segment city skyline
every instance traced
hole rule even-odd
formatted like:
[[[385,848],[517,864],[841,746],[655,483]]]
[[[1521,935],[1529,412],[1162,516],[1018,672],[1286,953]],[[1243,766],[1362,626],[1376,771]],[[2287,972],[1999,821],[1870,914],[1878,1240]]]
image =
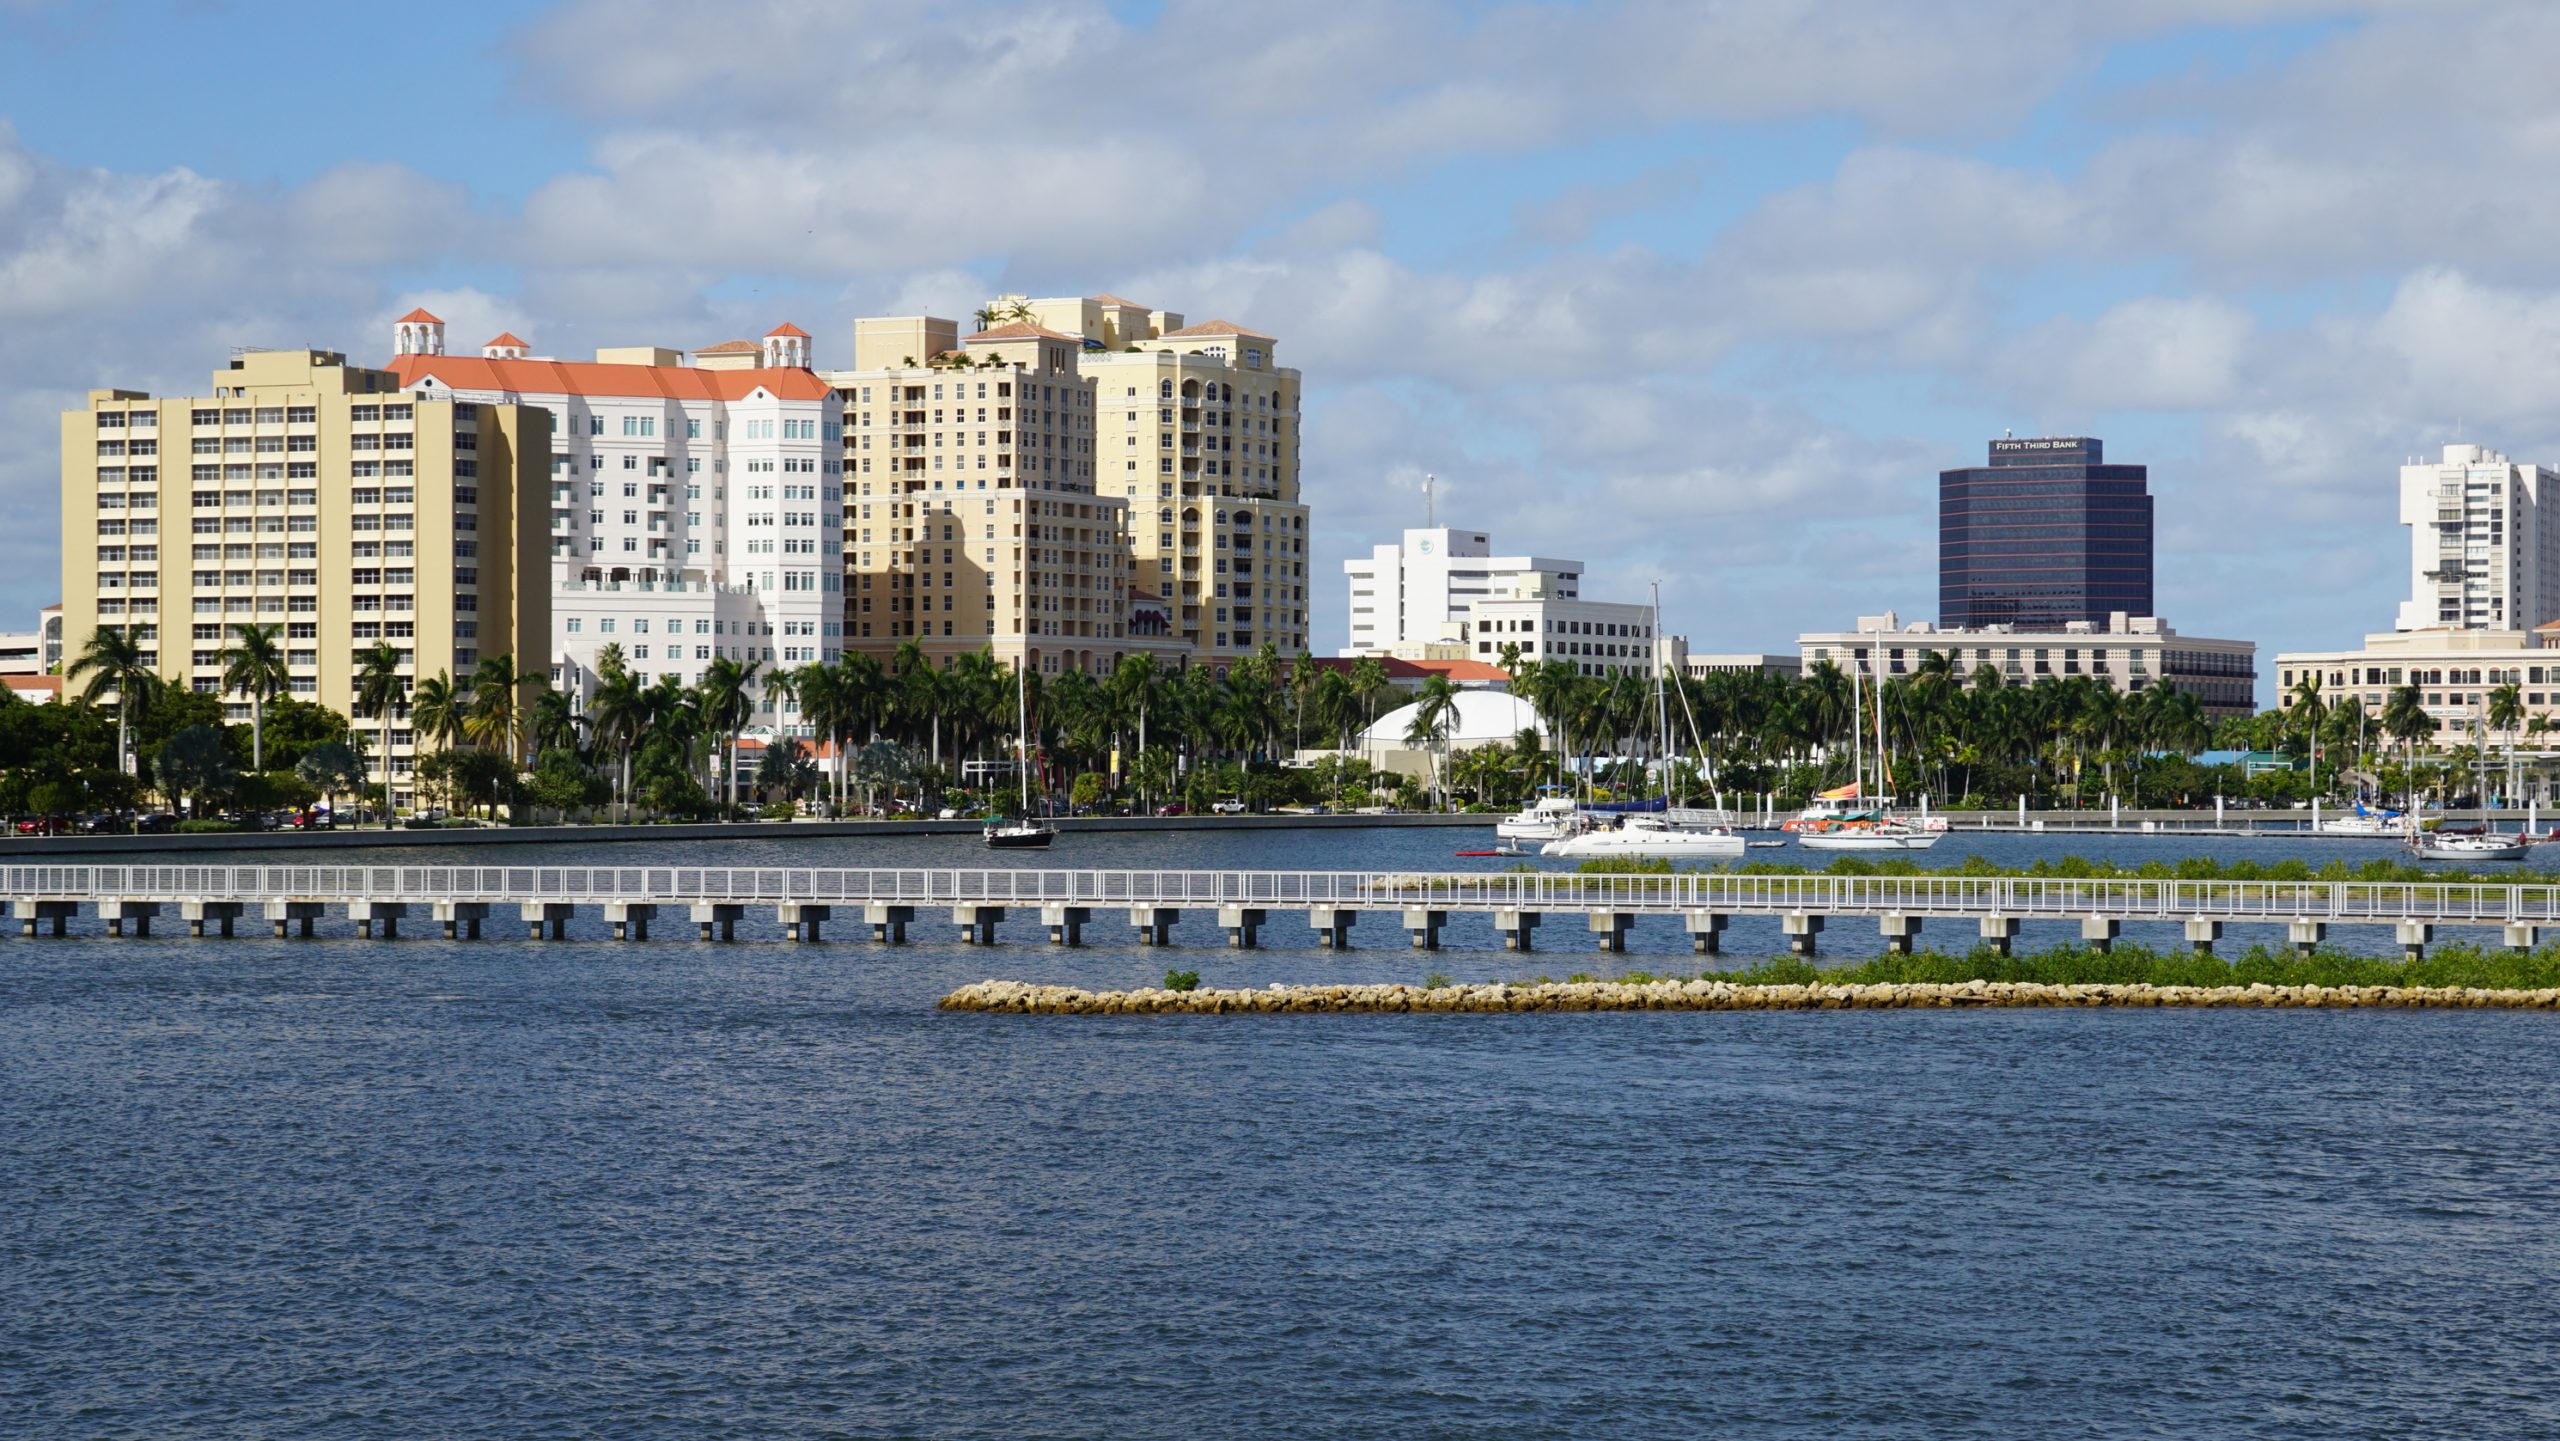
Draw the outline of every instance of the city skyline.
[[[54,417],[98,384],[185,394],[231,345],[314,345],[370,365],[393,317],[425,305],[471,338],[515,332],[563,355],[607,345],[692,345],[798,316],[845,366],[857,315],[963,313],[988,295],[1137,294],[1281,333],[1304,371],[1311,578],[1422,520],[1421,476],[1437,473],[1444,512],[1626,576],[1665,579],[1664,621],[1702,650],[1758,650],[1857,610],[1932,611],[1935,477],[1994,435],[2097,434],[2150,468],[2158,510],[2157,611],[2270,650],[2334,648],[2387,623],[2399,595],[2396,468],[2458,437],[2535,464],[2560,459],[2553,203],[2496,173],[2528,174],[2555,104],[2529,82],[2560,21],[2537,6],[2316,3],[2081,8],[1989,3],[1934,17],[1908,5],[1522,8],[1364,7],[1272,40],[1251,15],[1180,5],[969,7],[881,14],[654,6],[479,7],[425,32],[387,15],[20,3],[1,7],[0,313],[19,342],[0,363],[0,500],[52,512]],[[56,537],[29,526],[0,539],[0,609],[26,613],[52,599]],[[1339,586],[1310,586],[1309,647],[1330,652],[1347,631]],[[2453,106],[2432,80],[2456,69],[2477,79]]]

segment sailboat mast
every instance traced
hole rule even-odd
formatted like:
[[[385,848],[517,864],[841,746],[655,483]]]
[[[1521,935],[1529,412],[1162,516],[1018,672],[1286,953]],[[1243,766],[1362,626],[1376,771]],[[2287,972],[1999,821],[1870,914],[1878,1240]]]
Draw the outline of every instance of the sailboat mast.
[[[1877,645],[1870,649],[1874,665],[1873,702],[1877,764],[1877,788],[1880,799],[1891,789],[1887,755],[1883,697],[1884,677],[1882,640],[1884,633],[1879,631]]]
[[[1657,717],[1656,754],[1667,817],[1671,796],[1671,781],[1669,766],[1667,712],[1661,662],[1659,581],[1652,583],[1652,622],[1651,669],[1653,676]]]
[[[1024,816],[1028,818],[1028,785],[1027,762],[1028,747],[1027,726],[1027,675],[1023,665],[1017,664],[1017,771],[1020,802]]]
[[[1853,785],[1862,785],[1864,777],[1863,737],[1865,728],[1863,721],[1864,706],[1862,686],[1864,663],[1853,653],[1850,670],[1853,690],[1851,723],[1850,727],[1853,745]]]

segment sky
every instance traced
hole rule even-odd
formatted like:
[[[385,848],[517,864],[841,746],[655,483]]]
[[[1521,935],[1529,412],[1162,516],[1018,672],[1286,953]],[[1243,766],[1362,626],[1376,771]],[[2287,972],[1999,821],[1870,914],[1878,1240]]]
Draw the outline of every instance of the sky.
[[[1345,641],[1345,560],[1423,521],[1426,472],[1443,522],[1488,531],[1499,550],[1585,559],[1587,597],[1639,601],[1660,581],[1666,622],[1700,650],[1776,650],[1867,613],[1935,617],[1934,477],[2002,435],[2097,434],[2113,460],[2149,465],[2158,523],[2157,609],[2175,628],[2283,649],[2340,648],[2390,624],[2407,575],[2395,469],[2457,438],[2560,466],[2560,5],[2537,0],[1588,0],[1588,4],[860,3],[634,0],[387,6],[0,0],[0,527],[0,630],[58,595],[58,414],[94,386],[199,393],[236,345],[311,345],[387,360],[391,318],[421,303],[445,318],[456,349],[508,329],[563,357],[618,343],[693,347],[798,322],[824,365],[848,363],[854,316],[924,312],[962,318],[995,293],[1111,293],[1268,332],[1303,375],[1313,648]]]

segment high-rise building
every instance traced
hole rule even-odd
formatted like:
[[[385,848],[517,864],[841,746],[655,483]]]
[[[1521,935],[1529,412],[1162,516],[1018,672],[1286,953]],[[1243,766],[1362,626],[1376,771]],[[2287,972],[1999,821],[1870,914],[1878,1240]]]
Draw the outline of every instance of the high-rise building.
[[[1226,320],[1186,326],[1183,316],[1109,295],[1053,298],[998,297],[980,315],[996,332],[1026,324],[1072,345],[1074,369],[1093,386],[1092,466],[1095,494],[1126,503],[1135,593],[1161,603],[1195,662],[1220,667],[1269,643],[1286,656],[1307,646],[1308,509],[1300,500],[1300,373],[1277,364],[1275,338]]]
[[[2399,519],[2411,532],[2411,598],[2400,607],[2395,628],[2402,631],[2441,628],[2528,631],[2560,613],[2560,491],[2560,474],[2540,466],[2514,464],[2504,455],[2470,443],[2445,445],[2438,463],[2414,462],[2401,467]]]
[[[1987,465],[1940,472],[1940,625],[1954,630],[2001,625],[2050,630],[2078,621],[2104,627],[2114,613],[2148,617],[2154,613],[2153,514],[2145,466],[2106,464],[2100,439],[2089,437],[1992,440]]]
[[[1472,608],[1479,603],[1518,594],[1524,584],[1535,582],[1544,598],[1562,601],[1578,600],[1583,569],[1581,561],[1529,555],[1496,556],[1487,533],[1447,527],[1407,529],[1398,544],[1376,546],[1367,558],[1344,561],[1349,587],[1347,655],[1389,653],[1407,647],[1462,641]]]
[[[1133,605],[1127,500],[1097,491],[1094,462],[1096,418],[1093,382],[1078,372],[1078,338],[1018,320],[960,337],[956,323],[939,317],[889,317],[858,320],[854,369],[824,372],[840,425],[848,511],[843,559],[848,647],[886,656],[910,641],[941,669],[979,650],[1043,673],[1107,672],[1133,652],[1181,658],[1159,609]]]
[[[545,514],[538,500],[553,449],[550,414],[538,405],[411,392],[396,372],[348,366],[339,352],[242,350],[200,396],[156,398],[135,390],[99,390],[62,418],[63,626],[73,654],[102,626],[130,633],[168,683],[220,695],[221,656],[241,624],[281,625],[293,697],[352,711],[357,654],[385,641],[400,653],[403,676],[468,675],[483,658],[507,653],[528,669],[550,646],[550,590],[538,582]],[[387,755],[374,754],[375,776],[404,805],[416,749],[403,706],[393,710]],[[233,700],[230,715],[245,721],[248,701]]]
[[[534,357],[526,340],[503,333],[470,357],[445,354],[442,321],[419,310],[399,321],[391,370],[402,388],[420,397],[531,406],[548,416],[552,444],[536,461],[547,477],[526,493],[539,538],[525,560],[528,580],[547,589],[552,625],[543,645],[519,652],[520,668],[544,666],[561,689],[590,694],[607,647],[644,682],[668,676],[695,685],[715,658],[753,664],[753,727],[796,728],[796,703],[765,684],[775,674],[838,657],[844,644],[840,417],[829,386],[809,369],[811,338],[796,326],[781,324],[759,341],[727,341],[684,353],[661,347],[601,348],[590,362]]]

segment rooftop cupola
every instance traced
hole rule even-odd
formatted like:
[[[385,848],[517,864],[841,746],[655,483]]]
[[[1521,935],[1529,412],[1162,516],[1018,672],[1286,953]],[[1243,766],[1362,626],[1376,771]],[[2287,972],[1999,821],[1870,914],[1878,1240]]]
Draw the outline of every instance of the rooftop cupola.
[[[482,348],[483,358],[495,360],[521,360],[527,358],[529,350],[528,343],[510,332],[502,332],[499,336],[485,343]]]
[[[807,368],[811,365],[810,352],[810,336],[795,325],[786,322],[763,336],[764,366],[771,368]]]
[[[422,308],[415,308],[395,321],[395,355],[429,355],[440,356],[446,354],[444,321]]]

